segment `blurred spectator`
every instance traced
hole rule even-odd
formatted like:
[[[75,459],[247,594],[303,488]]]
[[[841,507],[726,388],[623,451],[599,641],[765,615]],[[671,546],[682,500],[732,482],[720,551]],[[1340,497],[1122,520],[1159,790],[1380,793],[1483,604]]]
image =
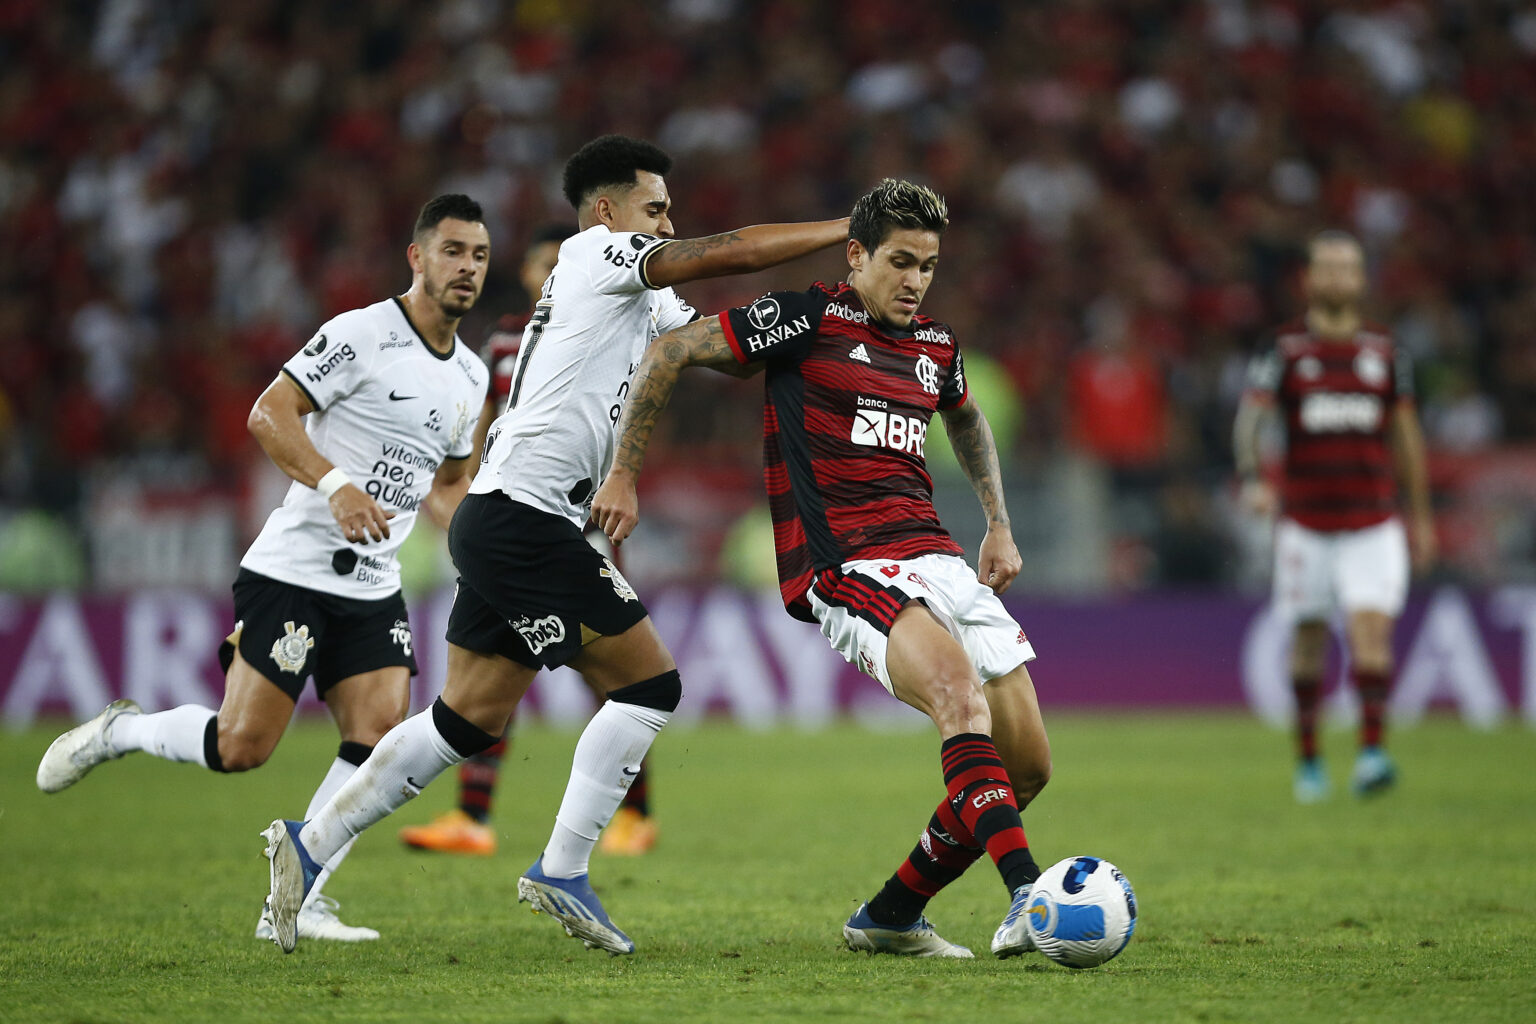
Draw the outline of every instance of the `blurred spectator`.
[[[1326,225],[1358,229],[1370,247],[1381,321],[1395,328],[1417,361],[1432,444],[1461,453],[1536,437],[1536,12],[1514,3],[1283,0],[966,2],[904,6],[899,22],[883,0],[827,4],[695,0],[633,6],[620,25],[588,0],[392,0],[355,9],[328,3],[102,0],[96,4],[0,3],[0,334],[10,426],[0,434],[0,514],[42,507],[87,536],[92,481],[131,477],[143,493],[171,487],[178,502],[246,500],[258,454],[243,433],[243,413],[286,357],[329,315],[405,285],[405,231],[421,202],[438,190],[467,189],[485,204],[497,253],[516,253],[533,225],[564,215],[557,174],[565,154],[607,130],[651,136],[674,150],[678,231],[696,235],[758,220],[835,216],[881,175],[918,176],[946,191],[953,218],[930,308],[955,326],[977,368],[994,358],[1030,415],[994,418],[1014,473],[1050,479],[1050,463],[1087,452],[1155,521],[1129,524],[1167,578],[1172,540],[1208,523],[1188,490],[1223,486],[1235,374],[1266,331],[1296,313],[1294,269],[1307,236]],[[755,461],[756,404],[705,386],[679,390],[686,429],[658,439],[662,465]],[[685,291],[704,310],[844,271],[831,255],[744,281],[704,282]],[[511,260],[498,259],[465,337],[477,337],[517,296]],[[727,521],[756,496],[733,493],[751,474],[715,474],[702,487]],[[689,525],[656,523],[678,565],[711,565],[715,552],[686,549]]]

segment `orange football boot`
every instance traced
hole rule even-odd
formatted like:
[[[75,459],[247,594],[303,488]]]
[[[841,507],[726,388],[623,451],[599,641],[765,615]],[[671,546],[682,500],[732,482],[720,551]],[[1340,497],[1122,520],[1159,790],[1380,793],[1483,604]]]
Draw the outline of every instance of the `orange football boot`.
[[[486,856],[495,853],[497,843],[495,831],[487,825],[478,822],[460,809],[455,809],[440,816],[428,824],[402,828],[398,834],[403,843],[414,848],[439,852]]]
[[[620,807],[600,837],[599,848],[604,853],[623,856],[636,856],[644,854],[653,848],[657,840],[658,826],[655,820],[630,807]]]

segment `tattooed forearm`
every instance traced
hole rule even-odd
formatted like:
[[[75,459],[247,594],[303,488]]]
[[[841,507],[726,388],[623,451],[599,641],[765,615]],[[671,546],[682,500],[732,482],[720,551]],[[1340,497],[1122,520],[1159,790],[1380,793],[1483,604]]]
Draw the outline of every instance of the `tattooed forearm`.
[[[1009,522],[1002,486],[1000,463],[993,435],[987,421],[972,398],[953,412],[944,413],[946,429],[958,460],[979,499],[990,526],[1007,526]]]
[[[655,339],[645,352],[617,427],[618,432],[612,469],[638,477],[656,422],[669,402],[682,368],[689,365],[712,365],[726,359],[734,360],[718,319],[714,317],[692,323]]]
[[[696,259],[712,251],[729,245],[742,243],[743,239],[740,231],[730,231],[700,238],[676,240],[668,244],[656,254],[654,261],[657,265],[668,262]]]

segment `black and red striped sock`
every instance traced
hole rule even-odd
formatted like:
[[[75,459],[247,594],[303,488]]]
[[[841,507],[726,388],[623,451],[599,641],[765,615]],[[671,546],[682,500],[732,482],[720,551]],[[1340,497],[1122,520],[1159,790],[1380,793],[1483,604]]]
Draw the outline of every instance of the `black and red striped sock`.
[[[634,777],[622,801],[621,806],[630,808],[645,816],[649,816],[648,789],[648,761],[642,761],[638,773]]]
[[[1357,669],[1352,671],[1352,678],[1360,699],[1362,715],[1360,741],[1361,747],[1376,747],[1381,745],[1384,726],[1385,707],[1390,689],[1391,679],[1388,673],[1362,671]]]
[[[1292,685],[1296,706],[1296,732],[1299,756],[1307,760],[1315,759],[1318,751],[1316,734],[1321,690],[1319,680],[1292,677]]]
[[[482,823],[486,822],[490,816],[493,793],[499,772],[500,762],[508,747],[510,731],[487,749],[464,760],[459,767],[459,809],[476,821]]]
[[[946,798],[940,804],[910,855],[868,905],[868,914],[878,924],[900,927],[913,923],[920,917],[929,900],[945,886],[960,877],[984,852],[958,819]]]
[[[1029,849],[1012,787],[992,739],[984,734],[959,734],[946,740],[941,749],[941,761],[951,805],[960,822],[994,860],[1010,892],[1035,880],[1041,874]]]

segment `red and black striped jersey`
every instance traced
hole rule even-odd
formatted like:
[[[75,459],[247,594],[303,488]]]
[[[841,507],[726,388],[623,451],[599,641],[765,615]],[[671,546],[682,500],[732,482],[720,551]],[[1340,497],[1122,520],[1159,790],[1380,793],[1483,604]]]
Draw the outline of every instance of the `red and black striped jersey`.
[[[491,371],[491,386],[487,399],[493,401],[498,414],[502,411],[511,392],[517,357],[521,347],[524,331],[530,319],[529,314],[506,314],[499,318],[481,351],[481,357]]]
[[[806,596],[816,573],[839,569],[847,560],[883,558],[900,559],[931,553],[964,554],[937,519],[923,453],[927,430],[935,410],[958,408],[968,395],[958,343],[949,326],[919,314],[906,331],[875,324],[850,286],[829,287],[818,282],[805,292],[773,292],[749,305],[720,313],[723,330],[740,363],[765,362],[764,473],[773,521],[782,597],[792,616],[812,620]]]
[[[1412,364],[1383,328],[1365,327],[1346,339],[1321,338],[1298,321],[1279,330],[1274,347],[1255,360],[1250,373],[1249,394],[1278,403],[1287,435],[1281,493],[1284,514],[1310,529],[1329,532],[1362,529],[1387,520],[1397,511],[1397,490],[1389,441],[1390,419],[1398,403],[1413,401]]]

